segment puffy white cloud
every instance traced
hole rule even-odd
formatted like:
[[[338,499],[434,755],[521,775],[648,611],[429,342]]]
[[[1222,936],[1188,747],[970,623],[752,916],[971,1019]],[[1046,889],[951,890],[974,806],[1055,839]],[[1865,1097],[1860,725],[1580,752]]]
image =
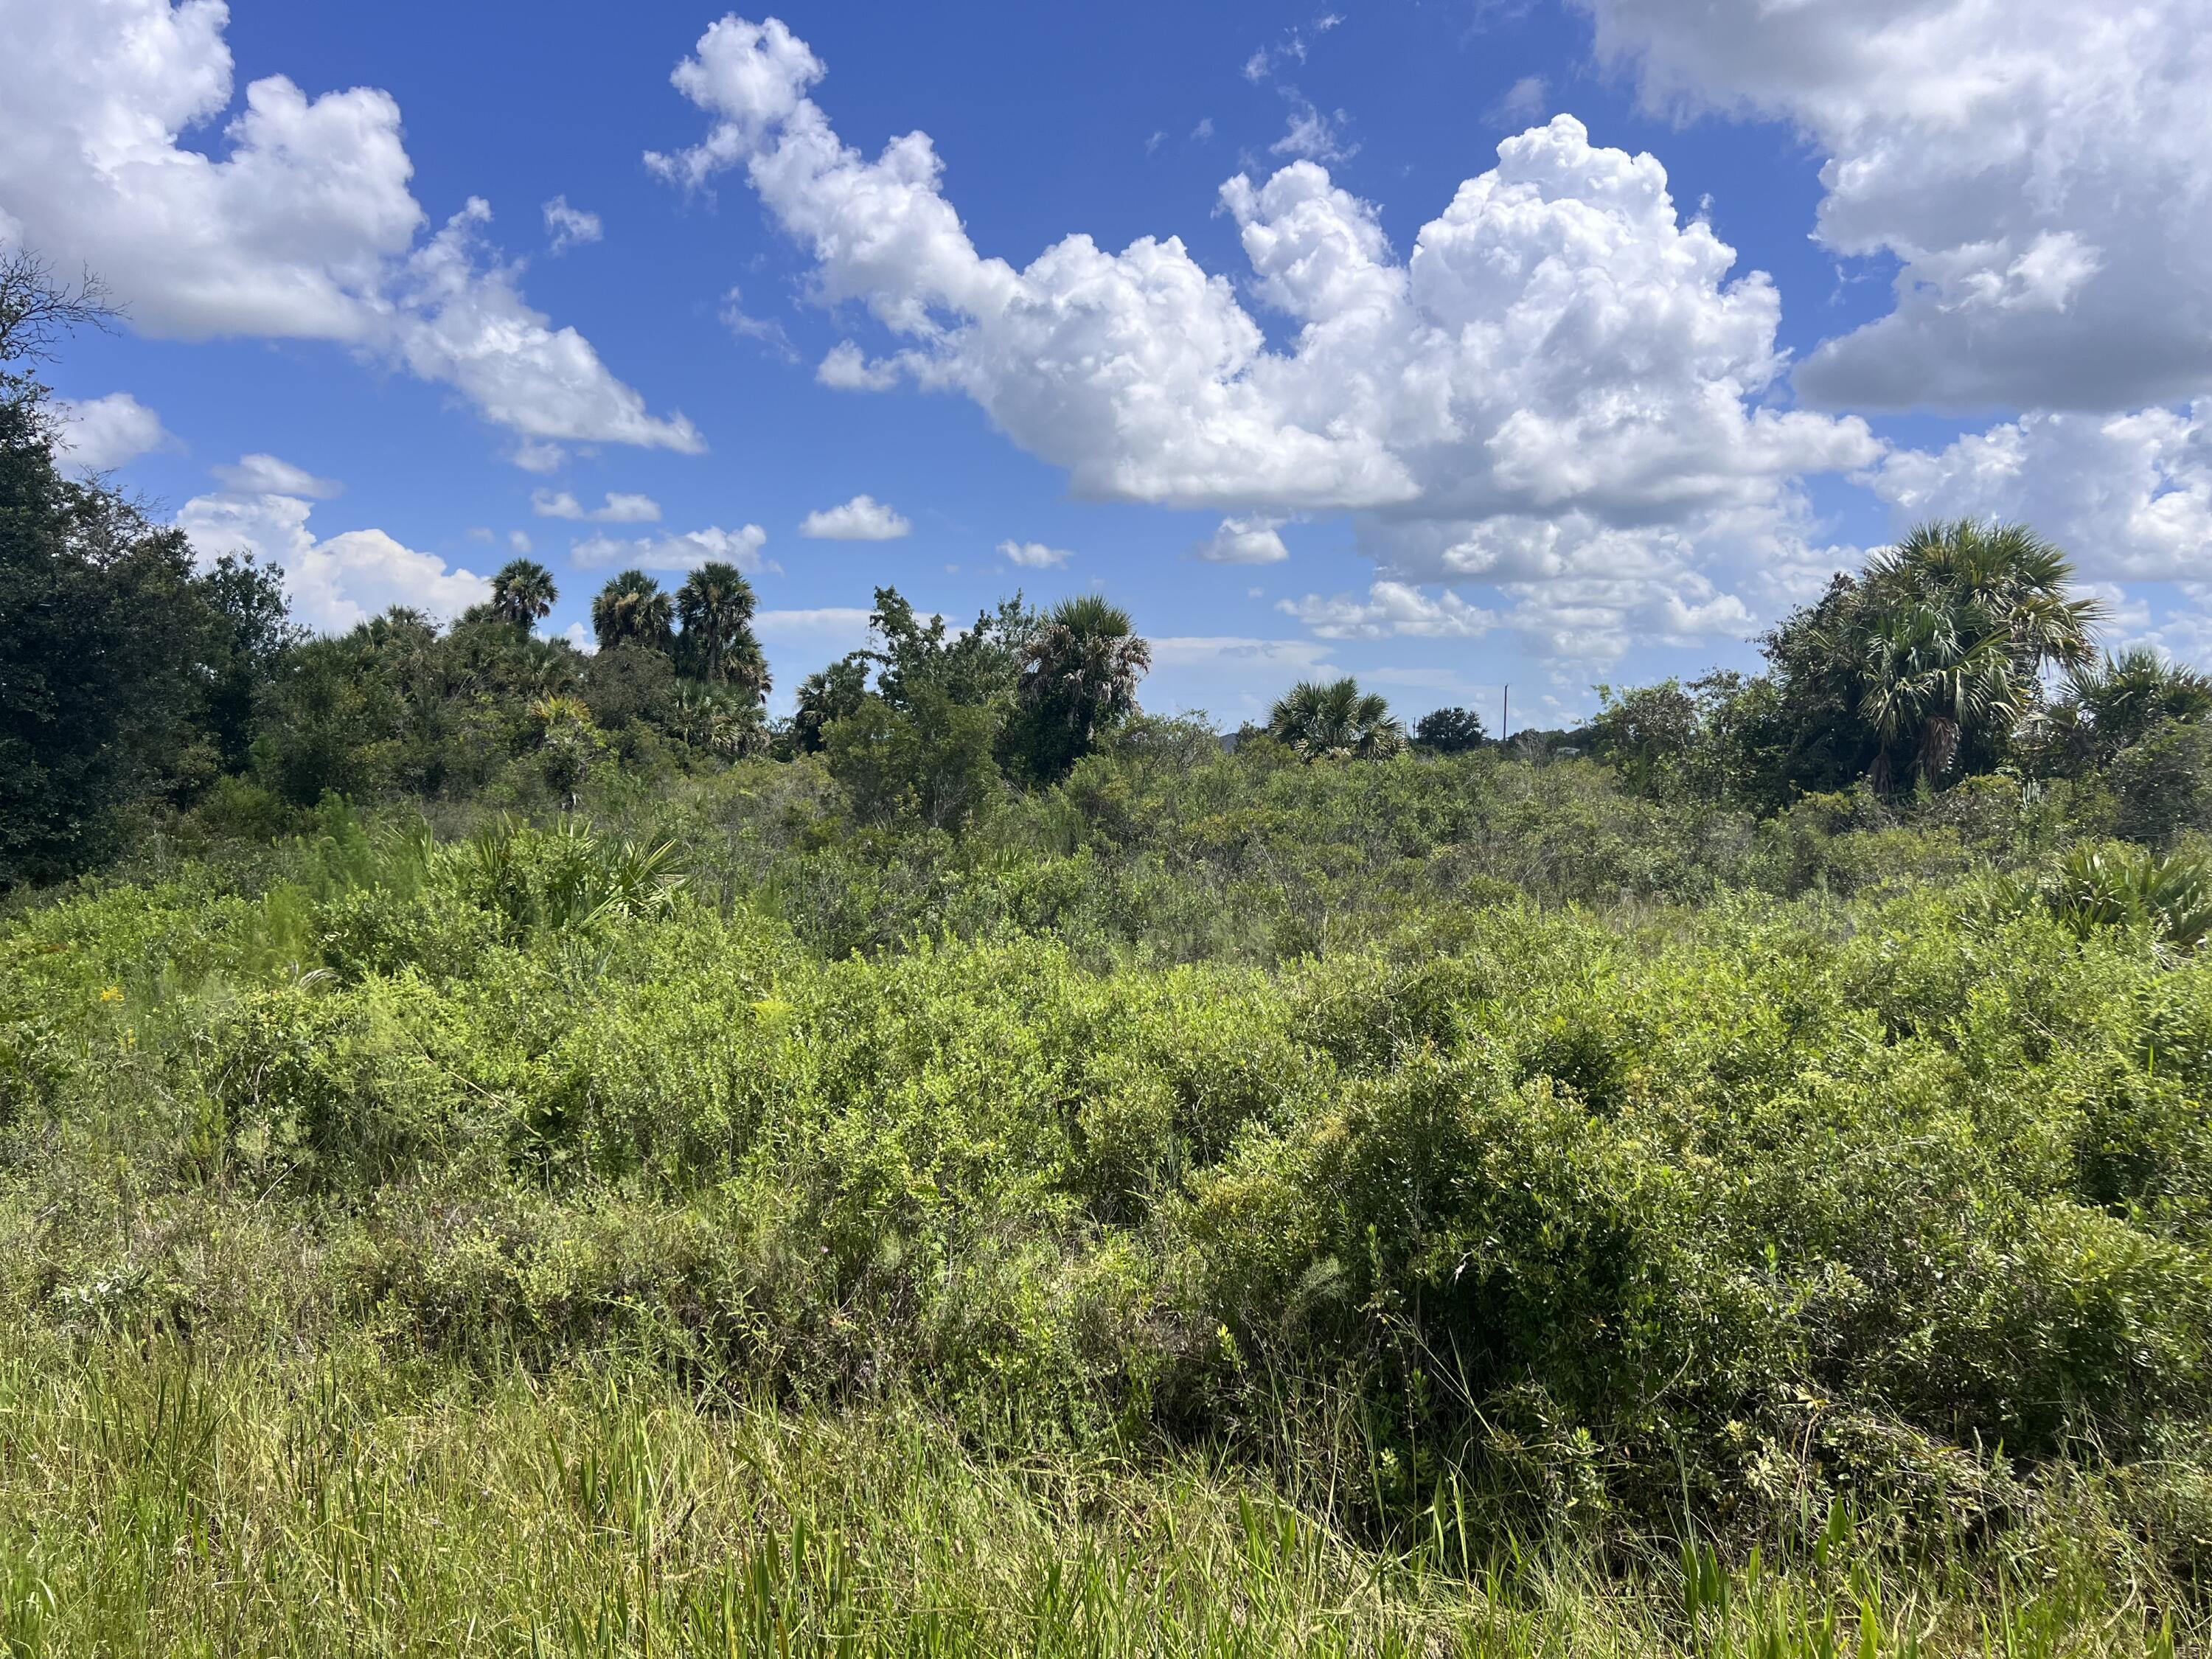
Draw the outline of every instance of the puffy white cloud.
[[[282,75],[253,82],[209,154],[180,141],[233,111],[234,88],[222,0],[103,0],[99,5],[0,0],[0,220],[56,260],[98,270],[143,332],[185,339],[234,335],[335,341],[459,390],[489,418],[531,439],[638,443],[696,452],[699,435],[681,416],[655,417],[573,329],[554,329],[520,299],[514,269],[486,258],[474,234],[489,214],[478,202],[419,246],[425,215],[411,195],[398,105],[386,92],[362,87],[312,98]]]
[[[1225,518],[1213,533],[1189,549],[1192,556],[1210,562],[1240,564],[1274,563],[1286,560],[1290,556],[1278,532],[1285,520],[1259,515]]]
[[[399,313],[393,331],[395,352],[416,374],[457,386],[489,419],[534,441],[599,441],[702,453],[705,442],[681,415],[664,419],[649,415],[641,395],[609,374],[587,341],[572,327],[551,328],[544,316],[528,307],[514,283],[520,267],[485,261],[480,233],[491,216],[483,200],[471,198],[440,232],[407,259],[397,283]]]
[[[657,522],[661,517],[659,504],[644,494],[606,492],[602,507],[586,509],[572,492],[540,489],[532,492],[532,509],[537,516],[564,520],[609,523]]]
[[[749,523],[732,532],[714,526],[698,531],[626,539],[599,533],[572,546],[571,561],[580,568],[626,567],[653,570],[689,571],[712,561],[727,562],[750,574],[780,568],[761,555],[768,536],[761,526]]]
[[[125,392],[82,401],[56,400],[52,409],[59,422],[59,441],[70,468],[88,473],[105,472],[174,442],[155,412]]]
[[[243,455],[236,464],[213,467],[214,476],[234,495],[281,495],[317,500],[331,499],[343,492],[343,486],[336,481],[322,478],[269,453],[258,453]]]
[[[509,532],[507,541],[510,552],[519,556],[528,555],[532,550],[532,539],[525,531],[515,530]]]
[[[574,647],[586,654],[596,654],[598,648],[596,635],[587,625],[580,621],[572,621],[563,631],[562,637]]]
[[[1539,532],[1587,543],[1588,558],[1626,546],[1639,568],[1754,567],[1769,541],[1797,520],[1796,477],[1868,466],[1880,449],[1863,422],[1771,406],[1786,359],[1775,343],[1780,302],[1763,273],[1730,276],[1735,255],[1702,221],[1680,221],[1656,160],[1598,146],[1567,116],[1504,142],[1496,167],[1467,181],[1401,259],[1390,249],[1374,207],[1341,190],[1310,161],[1223,186],[1261,301],[1295,325],[1284,348],[1273,349],[1229,278],[1201,269],[1177,239],[1142,238],[1115,254],[1076,234],[1020,267],[978,252],[940,188],[940,164],[926,134],[894,138],[873,161],[843,143],[809,93],[824,67],[787,29],[729,19],[709,29],[676,82],[713,119],[702,143],[653,164],[692,186],[741,167],[773,218],[812,254],[816,298],[861,303],[897,345],[876,357],[848,342],[823,362],[821,380],[855,390],[905,382],[968,394],[1023,448],[1067,470],[1078,494],[1267,517],[1347,510],[1365,514],[1361,535],[1393,580],[1441,580],[1400,568],[1399,542],[1462,550],[1477,562]]]
[[[449,617],[489,598],[489,582],[464,568],[449,568],[439,556],[409,549],[380,529],[351,531],[319,540],[307,526],[314,504],[295,495],[228,491],[191,498],[179,512],[177,521],[203,562],[227,554],[249,553],[283,569],[295,619],[323,632],[340,632],[396,605],[415,607],[440,618]]]
[[[1042,569],[1064,566],[1073,556],[1071,550],[1056,549],[1038,542],[1022,543],[1009,539],[1000,543],[997,550],[1011,562],[1024,568]]]
[[[2083,575],[2093,580],[2202,580],[2212,573],[2212,399],[2180,411],[2157,408],[2118,416],[2036,412],[1958,439],[1941,450],[1893,452],[1869,480],[1891,507],[1899,529],[1921,519],[1961,516],[2025,521],[2070,552]]]
[[[1806,393],[1835,404],[2039,406],[2109,411],[2212,389],[2212,149],[2203,112],[2212,85],[2212,21],[2202,0],[2145,0],[2086,8],[2073,0],[1840,0],[1826,4],[1774,4],[1771,0],[1581,0],[1594,16],[1601,55],[1633,66],[1653,105],[1781,118],[1796,125],[1825,155],[1818,235],[1840,254],[1891,254],[1900,263],[1893,308],[1878,321],[1822,347],[1796,374]]]
[[[799,534],[811,538],[842,540],[881,541],[902,538],[911,532],[911,522],[893,509],[863,493],[839,506],[809,513],[799,526]]]
[[[1312,594],[1297,601],[1279,600],[1277,609],[1304,622],[1315,634],[1328,639],[1367,639],[1401,635],[1440,638],[1480,638],[1492,629],[1500,620],[1495,612],[1470,605],[1447,588],[1432,599],[1416,586],[1383,580],[1372,584],[1364,602],[1343,594],[1327,600]]]
[[[557,255],[575,246],[599,242],[604,237],[604,226],[599,215],[571,207],[563,193],[544,204],[543,214],[551,253]]]

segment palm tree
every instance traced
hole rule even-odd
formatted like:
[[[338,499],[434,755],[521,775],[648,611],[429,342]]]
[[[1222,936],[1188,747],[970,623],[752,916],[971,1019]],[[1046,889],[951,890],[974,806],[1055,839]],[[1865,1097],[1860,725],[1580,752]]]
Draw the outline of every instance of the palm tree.
[[[748,580],[734,565],[715,561],[702,566],[689,576],[675,595],[676,611],[681,623],[681,657],[686,672],[713,685],[728,685],[757,698],[764,696],[770,686],[768,667],[750,626],[756,596]]]
[[[507,563],[494,576],[489,609],[494,616],[526,631],[550,613],[559,595],[550,573],[532,560],[518,558]]]
[[[673,607],[670,598],[654,580],[641,570],[630,569],[610,580],[592,603],[592,621],[599,644],[603,650],[629,645],[666,651],[672,642]]]
[[[1051,610],[1030,634],[1023,652],[1016,696],[1036,722],[1040,770],[1056,774],[1095,746],[1099,732],[1136,710],[1136,686],[1151,665],[1149,645],[1135,634],[1129,613],[1095,594],[1066,599]]]
[[[2069,597],[2074,569],[2063,553],[2025,526],[1960,520],[1924,524],[1870,562],[1850,617],[1850,638],[1835,641],[1859,681],[1859,709],[1879,744],[1870,774],[1876,788],[1887,789],[1902,761],[1927,781],[1938,782],[1952,772],[1964,752],[1988,761],[2042,705],[2042,675],[2049,666],[2079,667],[2090,660],[2092,630],[2102,611],[2097,601]]]
[[[2188,722],[2212,716],[2212,677],[2178,664],[2170,664],[2149,647],[2137,647],[2075,669],[2067,684],[2075,720],[2086,714],[2089,722],[2089,739],[2103,758],[2142,739],[2154,726],[2168,721]]]
[[[1354,678],[1347,677],[1334,682],[1302,681],[1272,707],[1268,728],[1273,735],[1291,744],[1303,758],[1384,758],[1403,750],[1407,740],[1402,724],[1389,714],[1387,702],[1380,695],[1361,692]]]

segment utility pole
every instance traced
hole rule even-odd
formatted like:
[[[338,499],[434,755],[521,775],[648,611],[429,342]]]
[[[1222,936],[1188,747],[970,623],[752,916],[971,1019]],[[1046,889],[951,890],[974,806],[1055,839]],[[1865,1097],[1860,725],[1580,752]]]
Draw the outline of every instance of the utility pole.
[[[1501,730],[1499,740],[1502,744],[1510,735],[1510,683],[1503,687],[1503,708],[1501,717]]]

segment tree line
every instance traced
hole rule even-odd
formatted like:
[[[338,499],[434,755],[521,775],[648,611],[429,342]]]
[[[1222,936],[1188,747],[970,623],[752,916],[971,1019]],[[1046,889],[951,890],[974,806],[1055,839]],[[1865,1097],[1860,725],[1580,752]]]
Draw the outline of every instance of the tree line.
[[[247,556],[198,561],[183,533],[102,480],[68,477],[40,367],[70,329],[106,322],[96,285],[66,286],[27,253],[0,262],[0,883],[50,880],[100,863],[147,828],[185,813],[217,832],[273,835],[326,797],[410,796],[574,808],[593,780],[818,756],[857,820],[955,831],[1014,789],[1051,787],[1143,716],[1137,695],[1152,653],[1126,610],[1089,594],[1037,611],[1018,593],[956,630],[888,586],[875,590],[869,644],[804,678],[788,720],[767,717],[770,674],[754,629],[755,590],[733,564],[704,563],[670,591],[642,569],[614,574],[591,603],[595,652],[535,632],[560,597],[550,571],[520,558],[495,574],[489,599],[446,625],[399,606],[336,636],[312,637],[290,621],[279,572]],[[1609,765],[1630,792],[1772,814],[1811,794],[1930,793],[1976,775],[2108,778],[2124,798],[2123,831],[2149,842],[2212,821],[2212,678],[2144,651],[2098,652],[2099,604],[2079,594],[2067,556],[2023,526],[1960,521],[1924,525],[1763,637],[1764,670],[1601,692],[1601,713],[1578,728],[1516,733],[1510,752],[1534,763],[1580,754]],[[1472,710],[1439,708],[1407,726],[1378,696],[1346,678],[1296,684],[1233,744],[1273,745],[1316,765],[1461,754],[1496,745]]]

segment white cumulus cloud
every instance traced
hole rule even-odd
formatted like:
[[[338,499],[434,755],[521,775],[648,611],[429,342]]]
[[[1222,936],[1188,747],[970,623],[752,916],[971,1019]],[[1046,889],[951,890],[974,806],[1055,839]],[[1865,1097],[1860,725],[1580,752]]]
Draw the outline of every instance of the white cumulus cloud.
[[[1543,541],[1552,564],[1585,572],[1617,556],[1644,576],[1600,632],[1617,633],[1692,574],[1755,571],[1803,528],[1800,474],[1865,468],[1881,451],[1863,422],[1775,406],[1786,357],[1775,343],[1780,301],[1763,273],[1732,274],[1735,256],[1703,221],[1680,218],[1657,161],[1598,145],[1566,115],[1501,143],[1496,167],[1468,180],[1402,257],[1389,246],[1375,207],[1340,189],[1310,160],[1224,185],[1220,199],[1239,228],[1256,299],[1294,325],[1285,346],[1273,349],[1229,276],[1203,270],[1177,238],[1143,237],[1115,254],[1074,234],[1019,267],[976,249],[941,187],[941,165],[926,134],[896,137],[872,160],[843,143],[810,94],[825,68],[782,24],[726,19],[709,28],[675,82],[710,118],[702,143],[653,161],[665,176],[695,187],[740,167],[775,221],[811,254],[814,296],[865,307],[890,343],[886,350],[842,344],[818,372],[824,382],[859,390],[904,383],[970,396],[1019,447],[1067,470],[1078,494],[1282,520],[1297,514],[1351,511],[1387,580],[1436,582],[1514,562]]]
[[[537,516],[564,520],[607,523],[657,522],[661,517],[661,508],[653,499],[642,494],[607,492],[600,507],[586,508],[573,493],[541,489],[532,491],[532,509]]]
[[[1364,602],[1346,595],[1327,599],[1310,595],[1300,599],[1279,601],[1277,609],[1298,618],[1321,637],[1332,639],[1367,639],[1399,635],[1437,638],[1481,638],[1500,622],[1497,613],[1469,604],[1448,589],[1431,598],[1413,586],[1388,580],[1374,582]]]
[[[1030,568],[1048,568],[1064,566],[1073,556],[1071,550],[1057,549],[1039,542],[1018,542],[1008,538],[998,545],[998,552],[1013,564]]]
[[[489,210],[476,200],[426,241],[394,99],[362,87],[312,96],[281,74],[252,82],[238,104],[222,0],[102,0],[99,4],[0,0],[0,222],[58,262],[98,270],[143,333],[190,340],[225,335],[333,341],[460,391],[489,419],[532,441],[619,441],[696,452],[704,446],[682,416],[655,416],[573,328],[556,328],[521,299],[516,267],[501,264],[480,242]]]
[[[1821,347],[1796,373],[1798,386],[1825,402],[1872,406],[2005,404],[2109,411],[2203,392],[2212,386],[2212,149],[2203,114],[2212,79],[2212,21],[2202,0],[2142,0],[2087,8],[2070,0],[1839,0],[1826,4],[1776,4],[1771,0],[1580,0],[1594,16],[1601,55],[1634,68],[1647,100],[1658,107],[1781,118],[1797,126],[1825,157],[1817,234],[1838,253],[1892,255],[1899,264],[1893,308],[1877,321]]]
[[[394,605],[407,605],[443,620],[489,598],[489,583],[465,568],[451,568],[437,555],[410,549],[380,529],[356,530],[319,539],[308,526],[314,503],[296,495],[227,491],[191,498],[179,513],[177,522],[204,562],[225,554],[249,553],[283,569],[294,619],[320,632],[341,632]]]
[[[282,495],[315,500],[331,499],[342,493],[343,486],[336,481],[322,478],[267,453],[255,453],[242,456],[237,463],[212,468],[214,475],[231,493],[246,495]]]
[[[653,570],[689,571],[710,562],[728,562],[750,574],[779,568],[761,555],[768,536],[761,526],[749,523],[732,532],[715,526],[689,532],[663,534],[635,538],[622,538],[599,533],[572,546],[571,561],[580,568],[626,567]]]
[[[1258,515],[1225,518],[1212,534],[1192,547],[1192,556],[1210,562],[1240,564],[1273,563],[1286,560],[1290,556],[1278,532],[1285,520]]]
[[[2104,580],[2203,580],[2212,576],[2212,398],[2180,410],[2154,408],[2118,416],[2035,411],[1936,449],[1892,453],[1869,482],[1892,509],[1899,529],[1919,520],[1942,517],[1992,518],[2027,522],[2069,553],[2085,578]]]
[[[173,442],[155,412],[125,392],[82,401],[56,400],[52,407],[59,422],[59,441],[71,469],[88,473],[105,472]]]
[[[799,526],[799,534],[811,538],[866,541],[884,541],[901,538],[911,532],[911,522],[893,509],[864,493],[841,505],[809,513]]]

